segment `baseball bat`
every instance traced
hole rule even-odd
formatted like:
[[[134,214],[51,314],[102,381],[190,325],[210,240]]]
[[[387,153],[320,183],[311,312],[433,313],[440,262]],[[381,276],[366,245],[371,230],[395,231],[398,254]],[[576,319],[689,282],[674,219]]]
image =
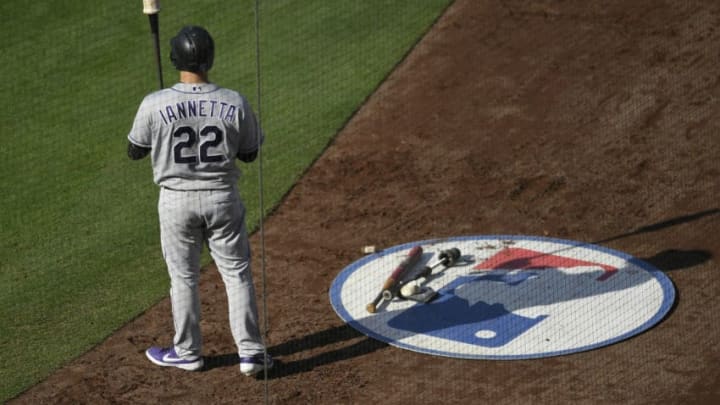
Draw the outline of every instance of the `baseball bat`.
[[[398,284],[408,270],[415,266],[422,256],[423,250],[421,246],[415,246],[410,251],[407,256],[394,270],[384,283],[380,291],[373,301],[367,304],[366,308],[369,313],[375,313],[377,309],[377,306],[383,298],[385,291],[390,290]]]
[[[159,0],[143,0],[143,13],[148,15],[151,33],[152,34],[155,53],[156,63],[160,89],[164,89],[162,70],[161,55],[159,39],[159,15],[160,7]]]

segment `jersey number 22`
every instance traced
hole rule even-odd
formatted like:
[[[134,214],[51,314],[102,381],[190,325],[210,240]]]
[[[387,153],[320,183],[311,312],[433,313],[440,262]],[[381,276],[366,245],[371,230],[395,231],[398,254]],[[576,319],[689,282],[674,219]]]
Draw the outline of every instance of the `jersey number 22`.
[[[185,126],[177,128],[173,134],[173,138],[183,138],[187,135],[186,139],[182,140],[175,145],[173,149],[175,163],[180,164],[191,164],[221,162],[224,160],[224,155],[215,154],[211,154],[209,149],[217,146],[222,143],[224,134],[222,130],[216,126],[209,125],[202,128],[199,134],[201,139],[198,139],[198,134],[193,127]],[[199,154],[195,153],[195,145],[199,142]]]

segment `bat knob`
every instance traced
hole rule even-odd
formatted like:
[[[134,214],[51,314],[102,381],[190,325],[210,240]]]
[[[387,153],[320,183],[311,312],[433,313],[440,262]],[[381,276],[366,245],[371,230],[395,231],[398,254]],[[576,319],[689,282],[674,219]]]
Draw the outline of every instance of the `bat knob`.
[[[442,251],[439,256],[445,266],[450,267],[461,257],[461,253],[459,249],[455,248],[450,249]]]
[[[371,303],[366,306],[366,310],[370,313],[375,313],[376,311],[376,305]]]
[[[143,0],[143,13],[149,15],[156,14],[160,11],[160,7],[159,0]]]

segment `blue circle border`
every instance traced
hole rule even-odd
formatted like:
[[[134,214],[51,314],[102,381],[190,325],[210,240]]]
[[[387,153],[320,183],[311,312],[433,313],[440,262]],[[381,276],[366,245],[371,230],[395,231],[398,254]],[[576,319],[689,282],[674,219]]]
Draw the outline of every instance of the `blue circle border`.
[[[623,252],[590,243],[554,238],[518,235],[480,235],[478,236],[465,236],[431,239],[406,243],[388,248],[376,253],[365,256],[345,267],[334,280],[329,291],[331,304],[337,315],[353,328],[370,337],[397,347],[425,354],[464,359],[497,360],[513,360],[532,359],[558,356],[593,350],[602,347],[608,346],[635,336],[649,329],[664,319],[671,309],[675,300],[675,289],[670,279],[660,270],[648,263]],[[604,341],[593,344],[566,350],[544,353],[500,356],[492,355],[468,355],[425,348],[395,341],[364,326],[352,317],[342,303],[340,296],[343,285],[351,274],[367,263],[389,254],[399,251],[409,249],[417,245],[428,245],[448,242],[471,241],[481,241],[484,240],[515,240],[538,241],[561,244],[572,247],[581,247],[586,249],[598,251],[621,258],[645,270],[653,276],[660,285],[663,293],[663,302],[654,316],[643,324],[626,333]]]

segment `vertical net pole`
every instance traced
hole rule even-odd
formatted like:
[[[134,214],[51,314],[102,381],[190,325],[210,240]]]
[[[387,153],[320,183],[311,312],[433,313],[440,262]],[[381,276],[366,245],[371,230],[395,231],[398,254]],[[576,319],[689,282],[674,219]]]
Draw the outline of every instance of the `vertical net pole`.
[[[261,285],[263,309],[263,340],[267,343],[268,326],[269,325],[268,318],[266,286],[266,266],[265,243],[264,220],[264,190],[263,167],[263,149],[262,144],[258,141],[258,194],[259,218],[259,231],[261,258],[260,264],[262,277]],[[260,0],[255,0],[254,8],[255,10],[255,45],[256,67],[256,91],[258,126],[263,129],[262,113],[261,84],[260,41]],[[264,403],[268,405],[269,397],[268,370],[265,366],[264,375]],[[267,363],[267,344],[265,346],[265,360]]]

